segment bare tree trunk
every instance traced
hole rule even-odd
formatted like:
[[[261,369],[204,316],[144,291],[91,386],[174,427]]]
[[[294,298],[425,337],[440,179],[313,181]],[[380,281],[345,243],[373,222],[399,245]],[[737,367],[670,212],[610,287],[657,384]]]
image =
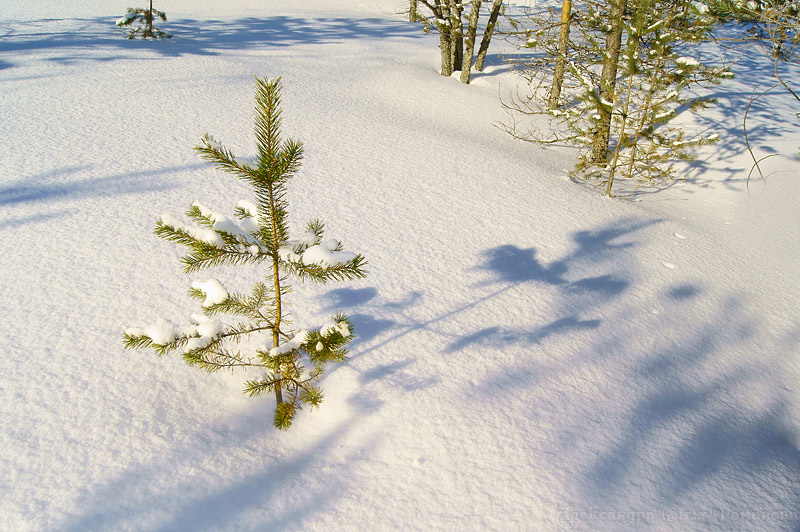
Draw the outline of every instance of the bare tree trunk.
[[[437,25],[440,36],[441,66],[441,75],[449,77],[453,73],[452,52],[451,24],[450,9],[444,0],[436,0],[436,6],[438,11],[435,11],[434,14],[437,20]]]
[[[477,27],[482,0],[472,0],[471,8],[465,42],[464,56],[462,66],[462,71],[460,79],[462,83],[469,84],[470,80],[472,63]]]
[[[464,53],[463,27],[462,16],[462,9],[458,0],[450,0],[451,53],[452,57],[453,71],[458,71],[462,70],[463,57]]]
[[[627,0],[612,0],[611,10],[609,15],[611,19],[611,30],[607,35],[604,60],[600,80],[598,115],[597,126],[594,135],[591,157],[591,162],[605,166],[608,160],[608,152],[610,136],[610,131],[617,71],[623,30],[623,17]]]
[[[613,185],[615,175],[623,145],[628,143],[627,132],[627,125],[632,113],[631,108],[631,100],[634,88],[635,74],[635,70],[632,68],[628,75],[627,84],[627,90],[622,112],[622,120],[619,129],[618,136],[610,166],[605,195],[610,197]],[[637,25],[637,38],[629,40],[629,46],[633,47],[632,55],[638,54],[639,42],[638,34],[641,35],[641,24]],[[639,130],[635,130],[633,134],[632,147],[633,152],[630,157],[631,169],[635,159],[635,144],[638,140]],[[643,119],[647,116],[647,109],[643,109],[642,114]]]
[[[418,0],[410,0],[409,17],[409,21],[412,22],[416,22],[417,20],[417,12]]]
[[[551,89],[548,104],[548,108],[552,110],[557,108],[564,78],[566,61],[569,48],[569,38],[571,18],[571,0],[562,0],[561,26],[558,47],[558,54],[556,58]]]
[[[490,13],[486,28],[479,49],[475,65],[476,71],[483,71],[485,59],[488,49],[503,2],[503,0],[494,0]]]

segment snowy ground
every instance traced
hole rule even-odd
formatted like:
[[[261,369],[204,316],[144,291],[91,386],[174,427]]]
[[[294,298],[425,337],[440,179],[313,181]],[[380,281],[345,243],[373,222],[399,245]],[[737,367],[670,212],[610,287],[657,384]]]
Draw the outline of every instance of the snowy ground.
[[[571,153],[514,142],[494,124],[506,119],[497,96],[516,82],[498,59],[468,87],[439,76],[436,38],[394,16],[395,1],[239,1],[234,8],[211,2],[158,1],[174,39],[156,43],[128,42],[112,24],[130,3],[116,0],[0,2],[0,323],[0,531],[371,530],[800,530],[800,267],[800,163],[792,157],[800,140],[791,101],[776,91],[758,102],[751,117],[751,137],[761,156],[776,148],[782,155],[766,160],[767,181],[745,179],[750,165],[740,134],[741,115],[755,83],[770,85],[768,61],[752,53],[737,68],[751,76],[720,87],[721,105],[699,125],[725,137],[676,187],[612,200],[566,178]],[[207,131],[243,155],[252,154],[253,75],[284,76],[284,133],[306,143],[304,168],[289,189],[297,229],[314,216],[371,262],[367,280],[337,286],[296,288],[293,310],[302,324],[339,309],[352,313],[359,336],[349,362],[328,374],[322,410],[302,414],[287,434],[271,428],[272,401],[242,396],[242,375],[207,375],[172,358],[122,350],[121,332],[161,316],[181,322],[197,309],[186,293],[195,276],[182,275],[177,248],[151,234],[160,213],[182,214],[194,199],[224,213],[249,194],[246,186],[202,163],[191,149]],[[259,276],[253,270],[214,272],[232,286],[244,290]]]

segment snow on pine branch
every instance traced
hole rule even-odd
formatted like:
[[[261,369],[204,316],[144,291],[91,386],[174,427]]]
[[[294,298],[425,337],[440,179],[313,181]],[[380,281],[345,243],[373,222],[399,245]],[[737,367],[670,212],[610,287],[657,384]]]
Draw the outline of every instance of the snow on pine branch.
[[[337,322],[334,320],[328,320],[320,329],[320,334],[324,337],[328,336],[332,333],[338,332],[340,334],[345,338],[349,337],[351,334],[349,327],[346,321]]]
[[[129,24],[139,15],[135,12],[128,12],[117,20],[116,23],[117,26],[124,26]]]
[[[326,267],[342,265],[351,261],[357,257],[357,253],[342,251],[340,241],[330,238],[318,243],[319,236],[310,230],[297,240],[291,240],[279,248],[278,252],[281,259],[288,262],[308,264],[316,264]]]
[[[241,209],[242,211],[246,213],[251,217],[256,218],[257,216],[257,209],[256,205],[251,202],[247,200],[241,200],[237,203],[237,207]]]
[[[192,314],[190,324],[183,326],[177,326],[164,318],[160,317],[153,323],[144,327],[133,327],[124,331],[129,340],[133,342],[144,339],[149,340],[155,345],[163,347],[164,352],[183,346],[182,352],[187,353],[199,349],[204,349],[227,332],[228,326],[220,320],[214,319],[201,314]]]
[[[156,322],[144,327],[133,327],[125,330],[125,334],[131,337],[147,337],[156,345],[168,345],[174,343],[177,339],[196,337],[211,340],[223,334],[226,326],[221,321],[210,318],[201,314],[191,314],[192,323],[185,326],[177,326],[168,320],[161,317],[157,318]]]
[[[300,348],[308,341],[308,331],[304,330],[299,330],[292,339],[285,342],[277,347],[272,347],[269,351],[270,356],[275,357],[287,354]]]
[[[252,217],[247,217],[238,222],[229,218],[224,215],[214,212],[204,205],[196,201],[191,205],[199,210],[201,215],[211,221],[214,230],[230,234],[239,237],[252,244],[257,242],[251,234],[258,232],[260,228],[256,221]],[[243,200],[239,202],[239,206],[243,203],[249,203]],[[243,210],[252,211],[243,208]]]
[[[679,68],[684,69],[691,69],[699,67],[700,64],[695,58],[684,56],[676,58],[675,61]]]
[[[224,247],[224,242],[222,238],[217,232],[212,229],[202,228],[186,224],[169,214],[162,214],[159,221],[166,226],[185,233],[197,240],[219,248]]]
[[[195,281],[191,285],[191,287],[202,292],[205,296],[205,300],[202,305],[205,308],[220,304],[227,300],[229,296],[227,291],[218,280],[212,278],[204,282]]]

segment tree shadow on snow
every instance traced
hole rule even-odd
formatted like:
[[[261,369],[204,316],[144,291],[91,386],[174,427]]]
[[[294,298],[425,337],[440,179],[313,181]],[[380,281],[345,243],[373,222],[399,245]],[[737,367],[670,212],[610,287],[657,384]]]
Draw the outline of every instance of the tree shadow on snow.
[[[663,508],[682,507],[695,527],[712,528],[727,520],[727,530],[751,530],[767,525],[773,529],[799,529],[800,517],[795,510],[800,502],[800,452],[795,431],[789,427],[790,409],[786,399],[770,375],[776,370],[767,366],[761,357],[752,357],[752,351],[764,340],[765,332],[740,297],[730,297],[717,306],[704,324],[662,330],[655,348],[638,354],[624,378],[637,388],[630,393],[637,400],[624,415],[625,423],[613,429],[613,436],[583,471],[584,500],[591,505],[620,505],[634,488],[644,491]],[[679,285],[669,289],[665,297],[677,309],[702,296],[699,288]],[[615,352],[636,347],[623,345],[604,345]],[[655,513],[653,525],[663,518],[655,507],[641,508]],[[602,416],[603,404],[598,404],[598,415]],[[731,353],[744,354],[731,360]]]
[[[157,53],[165,58],[186,55],[216,55],[223,51],[262,48],[287,47],[295,45],[324,44],[359,39],[422,38],[422,33],[416,25],[403,22],[376,18],[341,18],[329,17],[311,18],[283,16],[228,20],[199,20],[185,19],[170,21],[161,25],[162,29],[172,34],[173,38],[154,41],[127,39],[124,32],[115,27],[115,17],[101,17],[90,19],[41,20],[18,23],[12,32],[0,39],[0,52],[8,62],[17,55],[56,51],[59,55],[50,59],[65,63],[90,59],[109,61],[128,58],[130,52],[144,50]],[[125,54],[92,58],[86,54],[94,49],[118,49]],[[5,68],[10,68],[12,63],[4,62]]]
[[[355,481],[353,463],[374,444],[368,440],[358,449],[342,449],[340,443],[350,429],[346,423],[304,448],[287,452],[284,445],[271,445],[270,440],[286,437],[271,426],[269,417],[243,422],[241,430],[220,430],[214,427],[202,427],[171,447],[165,455],[148,464],[135,465],[113,480],[90,488],[76,503],[73,512],[77,515],[55,530],[59,532],[82,532],[88,530],[146,529],[155,532],[180,532],[188,530],[210,530],[231,527],[241,531],[296,530],[321,512],[333,511],[336,503]],[[285,500],[286,489],[294,494],[291,500]],[[296,489],[298,482],[303,484],[303,490]],[[231,468],[238,473],[227,474]]]
[[[546,316],[530,315],[531,326],[510,326],[502,322],[489,323],[452,341],[444,351],[493,360],[496,352],[506,361],[465,389],[465,399],[481,409],[513,411],[516,423],[529,422],[537,440],[529,442],[531,456],[541,458],[542,478],[553,477],[565,483],[571,510],[638,511],[651,513],[644,525],[656,529],[667,523],[661,510],[678,507],[692,513],[686,529],[706,529],[726,525],[726,530],[752,530],[768,524],[775,529],[800,529],[800,454],[797,429],[788,428],[791,422],[789,399],[779,380],[780,369],[768,365],[775,350],[789,359],[800,353],[792,339],[775,340],[743,296],[733,295],[720,299],[702,282],[678,279],[650,298],[642,296],[636,254],[640,230],[654,223],[622,220],[594,230],[572,234],[573,250],[549,263],[538,258],[537,249],[503,245],[483,251],[479,268],[489,273],[488,285],[498,285],[517,299],[515,310],[524,314],[525,297],[539,293],[551,300]],[[581,522],[595,530],[618,530],[619,521]],[[726,517],[739,516],[737,522],[721,523]]]
[[[387,385],[405,392],[423,389],[436,384],[439,380],[414,365],[415,359],[407,356],[392,358],[393,344],[410,335],[426,333],[445,342],[444,353],[453,353],[481,345],[499,347],[528,342],[541,342],[552,336],[597,329],[603,321],[600,316],[581,316],[624,294],[630,284],[623,269],[618,268],[602,275],[580,276],[580,272],[596,263],[607,262],[613,266],[616,257],[626,254],[635,244],[631,236],[659,221],[619,220],[602,229],[576,232],[572,234],[573,250],[563,258],[544,265],[538,258],[535,248],[522,249],[512,245],[503,245],[484,251],[479,269],[490,272],[490,280],[475,288],[483,288],[483,294],[427,319],[414,318],[412,311],[423,302],[424,292],[410,292],[400,300],[394,301],[381,297],[376,288],[339,289],[328,292],[324,297],[326,312],[343,307],[351,309],[357,337],[352,346],[348,369],[360,373],[359,380],[364,387],[351,398],[351,403],[367,411],[373,411],[383,404],[373,387]],[[529,329],[489,326],[468,334],[447,332],[447,323],[469,312],[481,312],[481,307],[504,294],[524,285],[545,285],[570,298],[569,312],[549,322],[538,323]],[[379,354],[380,358],[374,360],[366,354]]]
[[[168,190],[174,186],[162,181],[152,181],[152,177],[178,171],[204,167],[200,164],[129,172],[111,175],[95,175],[99,173],[91,166],[61,168],[26,177],[0,186],[0,208],[6,210],[21,207],[27,210],[40,207],[51,208],[58,203],[97,198],[112,198],[118,196]],[[35,223],[70,214],[71,211],[63,209],[45,213],[27,214],[21,217],[0,219],[0,230],[7,228],[16,228],[29,223]],[[75,178],[76,175],[88,177]]]
[[[553,321],[535,324],[529,328],[510,327],[500,324],[489,326],[457,338],[445,348],[445,352],[450,353],[477,346],[500,348],[515,344],[539,343],[552,336],[597,329],[603,321],[599,308],[611,301],[622,296],[632,283],[631,274],[626,267],[618,264],[619,258],[632,251],[637,242],[629,237],[659,221],[618,220],[601,229],[578,231],[571,235],[572,249],[566,256],[546,264],[538,260],[536,248],[523,249],[513,245],[503,245],[483,251],[478,269],[490,273],[490,280],[483,284],[502,286],[491,297],[496,297],[507,291],[531,286],[550,287],[549,290],[565,301],[565,309],[555,308],[554,313],[558,315]],[[608,264],[609,273],[581,277],[581,272],[593,269],[602,264]]]
[[[406,355],[400,361],[390,353],[375,360],[365,354],[378,352],[388,344],[422,327],[408,316],[408,311],[422,300],[424,294],[420,291],[411,291],[399,299],[390,299],[380,295],[376,287],[360,288],[341,288],[328,291],[321,298],[323,311],[328,312],[343,310],[347,312],[354,326],[356,337],[350,347],[348,370],[357,373],[360,387],[349,399],[350,404],[363,413],[375,412],[382,404],[381,390],[388,386],[393,390],[403,393],[424,389],[437,383],[438,379],[429,375],[422,375],[414,365],[415,359]],[[387,319],[387,314],[397,319]]]
[[[27,177],[0,187],[0,206],[9,207],[24,204],[51,204],[57,202],[78,199],[110,197],[136,193],[168,190],[171,186],[162,182],[146,183],[144,178],[190,169],[204,167],[199,164],[176,167],[170,167],[153,170],[144,170],[104,176],[92,176],[80,179],[64,179],[66,175],[93,173],[92,167],[73,167],[50,171]]]
[[[613,269],[605,274],[580,276],[580,272],[598,262],[614,263],[615,257],[626,254],[636,243],[628,237],[658,222],[623,219],[596,230],[578,231],[572,234],[573,250],[563,258],[544,265],[538,258],[535,248],[522,249],[512,245],[503,245],[484,251],[479,269],[490,272],[491,280],[477,287],[486,289],[483,294],[427,319],[414,318],[415,307],[423,307],[424,292],[414,291],[395,301],[381,296],[375,287],[334,289],[323,296],[323,310],[330,311],[345,307],[351,315],[357,337],[352,346],[348,369],[360,374],[359,381],[365,387],[351,397],[351,403],[365,411],[373,411],[382,405],[379,394],[372,388],[387,385],[404,393],[436,385],[438,378],[415,366],[415,359],[406,355],[392,358],[393,344],[411,335],[426,333],[446,342],[444,353],[453,353],[483,344],[496,346],[543,341],[551,336],[595,329],[603,322],[601,316],[581,316],[623,294],[630,284],[622,268]],[[538,323],[529,329],[514,329],[500,325],[487,327],[468,334],[447,332],[447,323],[469,312],[480,312],[483,305],[521,285],[547,285],[571,298],[569,313],[548,322]],[[378,353],[379,357],[374,360],[366,355]]]
[[[495,76],[515,70],[518,64],[530,59],[535,55],[531,53],[504,53],[500,54],[487,54],[484,61],[484,67],[482,71],[473,70],[471,74],[471,79],[476,80],[481,78]]]

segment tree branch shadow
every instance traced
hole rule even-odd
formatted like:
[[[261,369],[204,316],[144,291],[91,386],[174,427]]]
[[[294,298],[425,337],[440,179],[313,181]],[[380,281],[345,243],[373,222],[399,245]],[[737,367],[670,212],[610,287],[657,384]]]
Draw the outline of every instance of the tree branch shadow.
[[[155,183],[143,183],[142,179],[148,177],[204,167],[199,164],[169,167],[153,170],[145,170],[128,172],[100,177],[90,177],[74,180],[63,179],[64,176],[71,174],[85,174],[93,167],[73,167],[50,171],[22,178],[0,188],[0,206],[8,207],[24,204],[33,204],[37,203],[52,204],[57,202],[100,197],[112,197],[121,195],[169,190],[174,187],[163,182]]]
[[[782,512],[779,521],[769,521],[769,527],[799,529],[800,517],[794,510],[800,503],[800,449],[787,401],[775,376],[780,372],[764,364],[771,347],[760,344],[774,340],[778,348],[798,350],[788,337],[770,340],[771,332],[761,324],[743,296],[731,295],[717,304],[711,290],[702,283],[686,280],[673,281],[650,302],[629,294],[639,281],[635,261],[636,240],[619,238],[636,233],[623,225],[617,232],[605,228],[573,234],[574,251],[547,264],[537,258],[536,248],[521,249],[507,244],[483,252],[481,268],[491,273],[490,283],[509,284],[519,291],[531,285],[553,294],[551,321],[527,327],[511,327],[499,322],[462,336],[448,346],[446,352],[468,351],[491,360],[495,355],[506,361],[465,388],[464,399],[489,413],[499,409],[514,412],[514,423],[530,423],[530,451],[541,463],[543,478],[553,477],[566,484],[566,505],[578,512],[599,509],[606,512],[640,510],[650,516],[643,526],[661,530],[703,530],[721,526],[725,511],[755,517],[738,519],[725,530],[751,530],[766,523],[757,519],[766,512]],[[664,520],[662,510],[676,506],[690,512],[691,520],[674,527]],[[618,520],[574,522],[576,529],[619,530]],[[589,264],[615,272],[571,280]],[[664,307],[665,313],[651,313],[648,308]]]
[[[166,455],[147,464],[133,466],[113,480],[90,488],[76,504],[76,515],[55,529],[60,532],[80,532],[88,530],[120,530],[144,526],[154,532],[221,529],[231,527],[242,531],[295,530],[322,513],[333,510],[337,501],[357,482],[352,464],[373,443],[367,442],[361,448],[342,452],[340,443],[351,429],[347,422],[306,448],[287,453],[263,447],[268,441],[286,437],[267,424],[250,421],[242,431],[220,433],[212,427],[204,427],[171,448]],[[198,464],[215,464],[209,469],[223,471],[222,477],[206,472]],[[289,488],[295,494],[289,502],[282,495]],[[239,474],[223,475],[229,469],[233,469]],[[303,484],[303,490],[292,489],[299,483]],[[341,454],[339,461],[331,458]]]
[[[368,388],[371,383],[384,382],[407,392],[426,388],[439,382],[436,377],[421,376],[412,371],[414,358],[374,365],[362,360],[367,354],[378,352],[409,335],[427,332],[439,337],[446,342],[442,352],[450,354],[481,346],[499,347],[532,342],[541,342],[552,336],[597,329],[603,321],[598,316],[581,317],[587,313],[622,295],[630,285],[622,270],[600,275],[578,276],[579,272],[599,263],[612,262],[620,255],[626,254],[637,244],[628,237],[660,221],[641,221],[623,218],[596,230],[575,231],[571,236],[574,248],[565,257],[544,265],[538,260],[535,248],[522,249],[512,245],[501,245],[481,253],[482,262],[474,269],[491,272],[490,279],[473,288],[483,289],[484,294],[429,319],[419,320],[412,318],[409,311],[423,300],[424,293],[411,292],[398,301],[387,301],[379,296],[377,288],[341,289],[329,292],[324,298],[326,311],[341,306],[355,307],[354,322],[358,339],[353,343],[351,360],[360,364],[349,364],[348,369],[361,373],[360,382]],[[549,286],[569,299],[569,312],[557,310],[558,316],[550,323],[534,317],[535,324],[528,329],[506,327],[500,324],[464,334],[447,332],[444,324],[470,311],[479,312],[483,305],[520,287],[528,284]],[[365,388],[354,395],[351,401],[371,412],[382,404],[377,395]],[[398,315],[398,319],[386,320],[387,309]]]
[[[89,19],[63,19],[39,20],[15,23],[12,30],[0,39],[0,52],[4,57],[2,68],[12,68],[12,58],[32,54],[55,53],[49,60],[66,63],[85,60],[112,61],[134,57],[133,53],[139,51],[155,52],[162,57],[177,57],[185,55],[217,55],[223,51],[324,44],[359,39],[387,39],[398,38],[415,39],[423,37],[415,25],[398,21],[374,18],[357,18],[272,16],[264,18],[243,18],[231,20],[199,20],[185,19],[172,21],[162,24],[162,28],[173,35],[173,39],[149,40],[131,40],[115,27],[115,17],[100,17]],[[101,58],[90,55],[94,49],[118,49],[120,54],[109,57],[106,51]]]

